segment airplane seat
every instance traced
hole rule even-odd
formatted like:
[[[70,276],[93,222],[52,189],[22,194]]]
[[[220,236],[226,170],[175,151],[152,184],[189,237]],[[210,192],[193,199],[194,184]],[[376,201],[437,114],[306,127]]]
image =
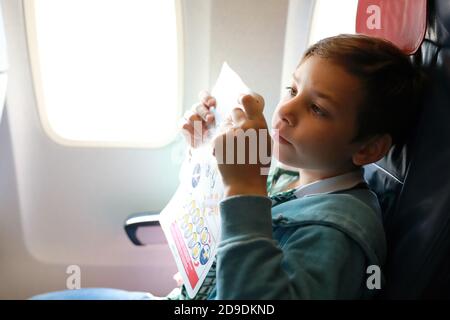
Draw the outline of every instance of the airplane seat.
[[[372,189],[377,193],[382,207],[388,247],[388,254],[384,271],[386,283],[378,298],[385,299],[409,299],[450,298],[450,135],[450,50],[450,2],[446,0],[419,1],[415,0],[384,1],[370,1],[360,0],[358,5],[357,32],[389,39],[411,54],[412,61],[423,70],[427,80],[420,104],[421,112],[416,126],[408,142],[402,147],[393,147],[385,158],[376,163],[365,167],[365,177]],[[391,29],[387,31],[370,29],[362,23],[366,19],[369,5],[378,4],[381,9],[381,19],[388,22],[385,27]],[[415,33],[409,48],[397,43],[395,38],[404,39],[413,33]],[[390,4],[390,10],[383,10]]]

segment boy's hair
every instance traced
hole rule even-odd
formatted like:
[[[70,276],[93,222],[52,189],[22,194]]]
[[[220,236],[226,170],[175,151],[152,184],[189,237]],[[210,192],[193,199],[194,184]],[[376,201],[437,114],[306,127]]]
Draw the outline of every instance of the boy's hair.
[[[310,57],[315,56],[331,60],[341,66],[348,72],[361,80],[366,95],[357,117],[358,125],[357,134],[353,141],[359,141],[377,134],[391,134],[393,144],[401,145],[406,141],[417,118],[419,95],[421,91],[421,79],[420,75],[407,56],[397,47],[386,40],[362,35],[351,35],[344,34],[337,36],[323,39],[308,48],[301,59],[300,64]]]

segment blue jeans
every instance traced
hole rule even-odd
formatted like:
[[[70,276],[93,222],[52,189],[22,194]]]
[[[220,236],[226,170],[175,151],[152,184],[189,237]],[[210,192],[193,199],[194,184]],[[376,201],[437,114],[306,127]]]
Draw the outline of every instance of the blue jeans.
[[[81,288],[83,289],[69,290],[59,291],[46,293],[34,296],[29,299],[34,300],[165,300],[166,298],[162,297],[158,297],[146,292],[135,292],[116,289],[106,288]]]

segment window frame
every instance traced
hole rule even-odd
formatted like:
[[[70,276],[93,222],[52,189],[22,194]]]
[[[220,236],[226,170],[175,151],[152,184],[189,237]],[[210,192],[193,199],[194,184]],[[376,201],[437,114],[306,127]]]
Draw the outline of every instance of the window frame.
[[[53,129],[47,116],[42,77],[39,54],[38,50],[36,25],[35,6],[35,2],[40,0],[22,0],[23,8],[24,21],[30,68],[32,78],[36,104],[38,112],[38,117],[45,133],[50,139],[59,144],[68,147],[100,147],[123,148],[150,148],[155,149],[165,147],[175,142],[179,133],[176,129],[171,136],[161,143],[152,142],[150,141],[146,142],[104,141],[71,140],[64,137],[59,134]],[[176,105],[176,112],[179,118],[182,116],[183,109],[184,87],[184,41],[182,11],[182,0],[172,0],[175,4],[175,14],[177,38],[177,56],[178,70],[177,89],[178,95]]]

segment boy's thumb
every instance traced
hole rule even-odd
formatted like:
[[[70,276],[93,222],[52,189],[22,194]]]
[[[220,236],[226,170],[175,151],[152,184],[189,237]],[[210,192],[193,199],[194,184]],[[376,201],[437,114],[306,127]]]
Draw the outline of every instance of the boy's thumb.
[[[263,116],[264,102],[264,100],[262,96],[256,93],[252,92],[247,94],[242,94],[239,98],[239,102],[243,107],[246,113],[248,119],[256,119],[262,116]]]

